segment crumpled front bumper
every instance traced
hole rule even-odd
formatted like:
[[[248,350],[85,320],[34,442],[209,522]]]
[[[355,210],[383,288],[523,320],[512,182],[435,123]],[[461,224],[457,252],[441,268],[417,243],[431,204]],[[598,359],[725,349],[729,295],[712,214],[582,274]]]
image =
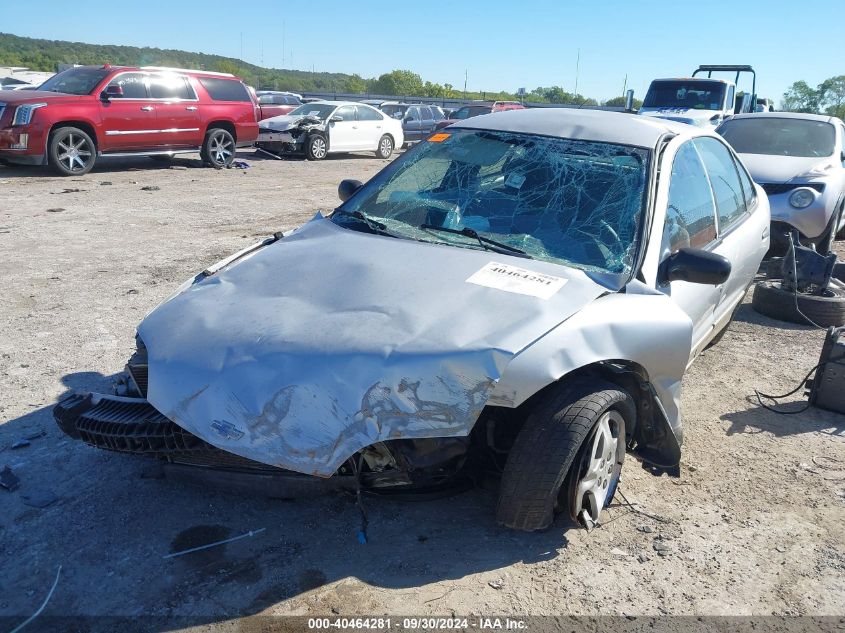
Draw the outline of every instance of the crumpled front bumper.
[[[54,418],[61,429],[69,436],[101,449],[145,456],[162,460],[167,478],[187,483],[213,487],[233,492],[283,498],[314,496],[340,489],[354,489],[354,478],[341,476],[323,479],[289,471],[250,460],[216,448],[175,424],[158,411],[143,398],[126,397],[92,393],[69,393],[60,399],[53,410]]]

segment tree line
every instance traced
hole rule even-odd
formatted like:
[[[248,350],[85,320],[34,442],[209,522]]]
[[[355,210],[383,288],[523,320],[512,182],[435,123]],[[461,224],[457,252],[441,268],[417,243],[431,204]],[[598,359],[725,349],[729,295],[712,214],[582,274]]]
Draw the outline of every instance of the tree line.
[[[845,75],[839,75],[826,79],[814,88],[802,80],[793,83],[783,95],[781,103],[781,109],[787,111],[810,113],[823,113],[845,119]]]
[[[225,56],[158,48],[93,44],[22,37],[10,34],[0,33],[0,66],[21,66],[40,71],[54,72],[58,64],[99,65],[105,63],[132,66],[166,66],[231,73],[239,76],[257,89],[285,90],[299,93],[326,92],[454,99],[520,100],[516,93],[504,91],[467,91],[447,83],[440,84],[422,80],[421,76],[409,70],[394,70],[374,78],[364,78],[357,74],[336,73],[266,68]],[[598,100],[569,92],[558,86],[534,88],[523,99],[534,102],[589,105],[598,105]],[[624,106],[624,97],[620,96],[608,101],[603,105]]]

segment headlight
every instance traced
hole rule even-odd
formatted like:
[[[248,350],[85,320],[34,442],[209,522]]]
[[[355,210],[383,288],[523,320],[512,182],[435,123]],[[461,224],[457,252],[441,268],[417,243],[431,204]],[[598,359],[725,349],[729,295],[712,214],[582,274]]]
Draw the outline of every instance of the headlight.
[[[791,206],[797,209],[804,209],[814,202],[816,195],[812,189],[806,188],[798,188],[793,191],[789,198],[789,202]]]
[[[14,115],[12,125],[14,126],[30,124],[34,111],[47,105],[47,103],[36,103],[34,104],[25,104],[17,107]]]

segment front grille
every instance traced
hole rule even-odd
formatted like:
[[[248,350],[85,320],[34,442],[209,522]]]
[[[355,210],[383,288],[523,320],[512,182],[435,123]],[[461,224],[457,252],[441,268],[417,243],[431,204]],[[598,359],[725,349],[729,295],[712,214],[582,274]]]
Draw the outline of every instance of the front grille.
[[[824,190],[824,184],[820,183],[805,183],[801,184],[787,183],[760,183],[760,185],[768,195],[777,195],[786,193],[800,187],[813,189],[821,194]]]
[[[85,396],[74,394],[60,400],[54,410],[54,416],[62,429],[69,434],[77,436],[87,444],[101,449],[145,455],[183,464],[275,471],[279,469],[218,449],[175,424],[143,399],[91,395]]]
[[[148,366],[146,363],[142,364],[128,364],[126,367],[127,372],[137,388],[140,395],[145,398],[147,397],[148,383]]]

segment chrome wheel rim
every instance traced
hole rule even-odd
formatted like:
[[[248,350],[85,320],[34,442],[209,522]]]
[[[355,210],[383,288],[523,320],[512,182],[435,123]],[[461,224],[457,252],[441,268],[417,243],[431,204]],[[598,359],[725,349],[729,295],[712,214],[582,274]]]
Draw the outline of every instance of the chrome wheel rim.
[[[599,523],[602,511],[608,505],[614,494],[619,481],[624,454],[624,419],[616,410],[610,410],[603,413],[597,422],[595,431],[590,441],[589,449],[585,453],[579,472],[580,476],[572,489],[571,500],[571,515],[577,518],[588,527]]]
[[[311,147],[312,155],[316,158],[321,158],[325,157],[326,153],[326,143],[322,138],[318,137],[313,139],[311,143]]]
[[[392,143],[389,138],[385,138],[381,140],[380,147],[381,156],[385,157],[389,156],[392,151]]]
[[[234,143],[230,137],[224,133],[220,132],[212,135],[209,144],[209,156],[216,164],[226,164],[233,155],[234,149]]]
[[[57,142],[58,151],[57,154],[57,159],[60,164],[71,172],[76,172],[84,170],[90,161],[93,154],[93,148],[88,140],[79,134],[69,133]]]

